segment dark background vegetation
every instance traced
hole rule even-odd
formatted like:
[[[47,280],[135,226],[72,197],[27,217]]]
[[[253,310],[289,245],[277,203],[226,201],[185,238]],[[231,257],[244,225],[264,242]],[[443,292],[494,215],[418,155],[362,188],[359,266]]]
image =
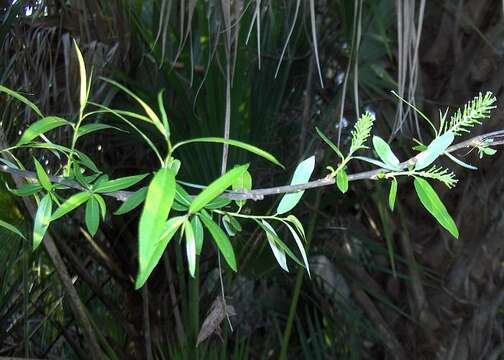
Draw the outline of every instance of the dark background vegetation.
[[[283,272],[275,262],[261,232],[250,222],[233,241],[238,256],[239,272],[233,275],[223,268],[227,301],[237,312],[231,319],[234,331],[223,320],[220,331],[194,349],[195,339],[211,305],[220,293],[216,252],[208,246],[201,259],[198,299],[194,299],[178,244],[172,243],[143,291],[134,291],[133,280],[137,270],[136,245],[138,211],[121,217],[109,215],[94,240],[83,229],[83,215],[78,212],[49,230],[63,261],[57,269],[43,248],[33,253],[29,245],[2,231],[0,238],[0,356],[78,359],[104,358],[117,359],[256,359],[284,357],[294,359],[499,359],[504,351],[504,302],[503,233],[504,177],[500,154],[480,161],[471,152],[465,159],[478,165],[478,171],[458,170],[459,185],[451,191],[436,187],[459,227],[461,235],[456,242],[421,207],[409,182],[400,182],[397,209],[393,214],[387,209],[385,185],[372,181],[353,182],[344,197],[335,187],[307,191],[295,212],[307,229],[312,279],[292,264],[290,273]],[[395,90],[437,121],[438,109],[457,108],[480,92],[493,91],[501,106],[504,81],[504,20],[502,2],[494,0],[261,0],[106,0],[1,0],[0,5],[0,83],[28,95],[44,112],[72,119],[78,110],[78,70],[71,39],[76,39],[93,74],[92,100],[124,109],[138,110],[135,104],[99,79],[103,75],[118,80],[154,105],[158,91],[163,88],[173,135],[178,140],[198,136],[222,136],[227,101],[231,111],[231,137],[268,149],[287,165],[287,172],[238,151],[231,150],[230,165],[250,160],[255,188],[285,184],[299,161],[315,153],[317,160],[316,177],[325,176],[324,167],[337,161],[314,133],[315,125],[345,146],[351,126],[364,110],[376,112],[376,132],[391,142],[403,160],[411,156],[412,138],[429,139],[425,126],[408,107],[399,104],[389,91]],[[152,171],[156,159],[135,133],[105,132],[88,138],[80,146],[113,177]],[[180,154],[183,163],[181,177],[195,183],[207,184],[220,173],[221,147],[197,145]],[[0,102],[2,147],[15,142],[34,115],[2,96]],[[0,217],[29,231],[33,222],[24,203],[9,193],[3,185],[12,181],[4,175],[0,194]],[[474,132],[486,132],[502,127],[502,111],[497,109],[490,120]],[[253,213],[270,212],[278,198],[247,204]],[[56,157],[44,152],[34,154],[53,172],[60,166]],[[60,130],[53,139],[65,143],[70,135]],[[395,255],[396,274],[390,264],[390,251]],[[88,322],[83,322],[77,309],[84,309]],[[314,46],[312,26],[316,28],[318,47]],[[91,342],[98,342],[101,354],[96,354]],[[96,120],[111,123],[116,121],[105,116]],[[145,128],[156,141],[162,142],[152,130]],[[356,164],[349,172],[366,170]],[[108,199],[111,209],[119,205]]]

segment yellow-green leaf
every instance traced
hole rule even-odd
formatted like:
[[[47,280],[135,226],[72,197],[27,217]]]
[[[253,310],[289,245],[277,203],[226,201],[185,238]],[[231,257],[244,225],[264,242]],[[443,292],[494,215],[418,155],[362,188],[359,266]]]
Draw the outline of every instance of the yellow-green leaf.
[[[4,228],[16,234],[24,239],[25,239],[25,236],[14,226],[4,221],[0,220],[0,227]]]
[[[39,108],[33,103],[25,97],[20,94],[17,92],[0,85],[0,92],[3,92],[12,97],[23,103],[32,109],[38,116],[43,117],[43,115]]]
[[[85,223],[89,233],[93,238],[98,229],[100,220],[100,213],[99,204],[97,200],[93,197],[92,197],[86,202],[85,219]]]
[[[422,204],[428,211],[438,222],[441,225],[456,238],[458,238],[459,234],[457,227],[453,219],[448,212],[446,208],[440,199],[435,191],[427,181],[421,178],[415,177],[414,182],[414,186],[417,194]]]
[[[84,60],[81,52],[75,40],[73,40],[77,57],[79,66],[80,82],[80,92],[79,96],[80,102],[80,113],[82,114],[86,104],[87,100],[87,77]]]
[[[147,269],[151,258],[156,248],[156,245],[160,240],[164,230],[166,220],[168,217],[174,199],[176,183],[174,174],[172,170],[167,168],[161,168],[155,175],[149,185],[143,209],[139,223],[139,277],[143,277],[144,273]]]
[[[33,251],[39,246],[42,241],[45,234],[50,223],[52,208],[52,200],[50,194],[46,194],[41,200],[38,207],[34,220],[33,241]]]
[[[163,233],[159,241],[154,244],[152,254],[150,258],[147,262],[145,269],[137,274],[135,285],[135,289],[138,289],[142,287],[158,263],[164,251],[171,240],[178,230],[180,226],[185,222],[186,216],[180,216],[168,220],[164,226]]]
[[[202,138],[197,138],[184,141],[178,143],[173,147],[173,151],[180,146],[192,143],[196,143],[200,142],[205,143],[217,143],[226,144],[240,148],[248,151],[262,157],[278,166],[284,168],[284,166],[271,154],[263,150],[252,145],[235,140],[216,137],[206,137]]]
[[[53,221],[63,216],[76,208],[88,200],[91,196],[91,194],[87,192],[81,192],[73,195],[60,205],[60,206],[52,215],[50,221]]]
[[[20,139],[16,145],[17,146],[25,145],[37,137],[49,131],[64,125],[69,125],[70,123],[66,120],[62,118],[54,116],[50,116],[41,119],[31,124],[23,133]]]
[[[346,193],[348,189],[348,177],[345,171],[346,170],[341,169],[337,174],[336,179],[337,186],[342,193]]]
[[[314,169],[315,163],[315,156],[312,156],[306,159],[299,163],[294,172],[290,185],[294,185],[303,184],[308,182]],[[300,200],[305,191],[299,191],[294,193],[285,194],[278,205],[276,212],[279,214],[283,214],[288,212],[294,208]]]
[[[389,206],[392,212],[394,209],[396,199],[398,183],[397,184],[397,179],[394,177],[393,176],[391,183],[389,194]]]
[[[113,192],[125,189],[129,187],[134,185],[144,179],[148,174],[140,174],[142,175],[137,175],[119,178],[111,180],[104,181],[100,183],[100,184],[96,186],[95,191],[101,193]]]
[[[38,180],[44,189],[48,191],[51,191],[52,187],[51,181],[50,181],[49,177],[41,164],[34,157],[34,162]]]
[[[137,207],[145,200],[147,193],[147,187],[143,187],[130,195],[127,199],[118,209],[114,214],[117,215],[121,215],[130,211],[131,211]]]
[[[387,142],[386,142],[381,138],[377,136],[373,136],[372,142],[374,149],[380,158],[384,163],[394,167],[397,167],[400,163],[399,159],[395,155],[391,149]]]
[[[205,206],[218,196],[225,190],[232,185],[235,180],[239,177],[247,170],[249,165],[245,164],[234,168],[223,175],[214,181],[199,194],[193,200],[189,208],[189,213],[193,214],[204,208]]]
[[[196,246],[196,252],[198,256],[199,254],[200,256],[203,245],[203,240],[204,234],[203,227],[201,221],[198,216],[193,216],[191,223],[194,233],[195,240]]]
[[[186,242],[186,252],[189,270],[190,275],[193,277],[195,276],[196,266],[196,244],[194,232],[190,221],[186,219],[184,223],[184,231]]]
[[[208,229],[217,246],[219,250],[222,254],[227,263],[233,271],[237,272],[237,265],[235,256],[233,248],[229,239],[225,233],[212,219],[205,211],[201,213],[201,219],[206,228]]]

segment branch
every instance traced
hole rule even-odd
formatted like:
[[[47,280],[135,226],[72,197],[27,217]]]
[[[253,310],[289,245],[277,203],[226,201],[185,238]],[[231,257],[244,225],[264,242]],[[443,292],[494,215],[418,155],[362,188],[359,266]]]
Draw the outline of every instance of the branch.
[[[297,192],[309,189],[329,186],[335,184],[335,178],[330,176],[325,177],[302,184],[294,185],[288,185],[243,191],[232,191],[224,193],[223,196],[232,200],[262,200],[266,196]],[[448,148],[444,153],[451,153],[464,148],[473,147],[484,143],[494,146],[504,144],[504,129],[477,136],[453,145]],[[352,181],[368,179],[376,180],[378,174],[390,171],[381,168],[348,175],[348,180]],[[0,167],[0,172],[8,173],[30,179],[37,180],[36,172],[21,170],[4,165]],[[60,184],[70,188],[82,191],[86,190],[77,182],[58,176],[49,176],[50,180],[54,183]],[[118,191],[114,192],[106,193],[104,195],[115,198],[116,200],[124,202],[134,192],[128,191]],[[404,169],[416,163],[418,155],[399,164],[400,169]]]

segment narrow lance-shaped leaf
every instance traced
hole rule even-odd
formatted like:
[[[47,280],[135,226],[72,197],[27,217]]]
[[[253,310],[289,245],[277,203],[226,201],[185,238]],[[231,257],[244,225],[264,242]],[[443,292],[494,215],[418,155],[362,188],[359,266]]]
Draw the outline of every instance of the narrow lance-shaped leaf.
[[[0,85],[0,92],[6,93],[8,95],[14,98],[23,103],[32,109],[38,116],[43,117],[43,115],[39,108],[32,102],[17,92]]]
[[[384,163],[397,168],[400,163],[399,159],[395,155],[391,149],[387,142],[386,142],[381,138],[377,136],[373,136],[372,143],[373,141],[373,146],[376,152],[380,158]]]
[[[149,105],[127,88],[115,81],[110,79],[104,78],[104,80],[120,89],[137,101],[144,110],[151,121],[160,132],[165,136],[165,130],[161,121],[157,115],[152,109]]]
[[[17,146],[25,145],[37,137],[44,134],[49,131],[64,125],[69,125],[70,123],[66,120],[62,118],[54,116],[50,116],[39,120],[31,124],[23,133],[20,139],[16,145]]]
[[[7,190],[17,196],[29,196],[34,194],[42,190],[42,186],[39,184],[35,184],[29,183],[23,185],[16,189],[11,189],[6,183],[6,186]]]
[[[225,139],[217,137],[205,137],[203,138],[197,138],[184,141],[178,143],[173,147],[173,151],[180,146],[192,143],[199,143],[197,142],[206,143],[217,143],[226,144],[240,148],[262,157],[267,160],[283,168],[285,167],[271,154],[263,150],[252,145],[235,140],[229,139]]]
[[[99,227],[100,217],[100,213],[99,204],[97,200],[93,197],[92,197],[86,202],[85,219],[85,223],[89,233],[93,238],[96,233]]]
[[[454,139],[454,134],[450,131],[434,139],[428,146],[426,150],[416,156],[415,170],[419,170],[423,169],[433,163],[440,155],[444,153],[447,148],[451,145]]]
[[[285,251],[280,247],[277,244],[276,238],[279,238],[275,231],[269,223],[262,219],[263,226],[268,229],[265,232],[269,244],[275,258],[280,266],[284,271],[289,272],[287,264]]]
[[[306,240],[306,237],[304,229],[302,224],[299,220],[298,218],[291,214],[285,219],[290,222],[294,225],[297,230],[301,235],[304,240]]]
[[[25,236],[14,226],[2,220],[0,220],[0,227],[1,227],[10,231],[25,239]]]
[[[185,220],[187,216],[178,216],[180,217],[175,217],[167,221],[163,230],[163,233],[159,241],[154,244],[154,248],[151,256],[146,263],[145,268],[142,272],[138,273],[135,284],[135,288],[138,289],[142,287],[158,263],[164,251],[171,240]]]
[[[193,277],[195,276],[196,266],[196,244],[194,232],[190,221],[186,220],[184,223],[184,231],[186,243],[186,252],[189,270],[190,275]]]
[[[201,219],[206,228],[208,229],[217,246],[227,263],[233,271],[237,272],[237,265],[235,256],[233,248],[229,239],[222,229],[218,226],[206,212],[201,212]]]
[[[143,210],[139,222],[139,271],[138,278],[145,278],[145,273],[147,269],[149,261],[163,233],[165,223],[171,209],[175,193],[175,189],[176,183],[174,174],[172,170],[167,168],[161,168],[155,175],[149,185],[148,188]]]
[[[74,45],[78,61],[79,66],[80,82],[80,92],[79,96],[80,104],[80,112],[82,116],[82,114],[87,101],[87,77],[84,60],[81,52],[75,40],[74,41]]]
[[[193,216],[191,223],[194,233],[195,240],[196,246],[196,254],[200,256],[201,252],[203,246],[203,242],[204,232],[202,223],[198,216]]]
[[[73,195],[61,204],[59,208],[53,213],[51,217],[51,221],[58,219],[76,208],[88,200],[91,196],[91,194],[87,192],[81,192]]]
[[[330,146],[333,151],[343,160],[344,158],[344,156],[339,149],[336,144],[335,144],[320,130],[316,127],[315,128],[318,134],[326,144]]]
[[[396,178],[394,177],[393,176],[391,183],[389,194],[389,198],[388,200],[391,211],[393,211],[394,210],[397,192],[398,183]]]
[[[336,183],[338,188],[342,193],[346,193],[348,189],[348,177],[344,169],[342,169],[337,173],[336,178]]]
[[[121,215],[133,210],[134,209],[140,205],[145,199],[147,194],[147,186],[136,191],[130,195],[127,199],[118,209],[114,214],[117,215]]]
[[[101,214],[102,216],[102,220],[106,219],[105,218],[106,212],[106,205],[105,201],[102,196],[98,194],[94,194],[93,196],[96,201],[98,202],[100,209]]]
[[[236,167],[226,173],[214,181],[199,194],[193,200],[189,208],[189,213],[193,214],[204,208],[208,203],[214,199],[229,187],[230,187],[235,180],[242,175],[242,173],[248,169],[248,164]]]
[[[290,183],[292,185],[304,184],[308,182],[313,172],[315,164],[315,156],[311,156],[303,161],[297,166]],[[300,192],[286,194],[283,196],[277,208],[276,212],[279,214],[283,214],[288,212],[296,206],[304,193],[304,191],[298,191]]]
[[[427,181],[421,178],[415,177],[414,182],[415,189],[418,196],[422,204],[429,212],[439,223],[441,225],[456,238],[458,238],[459,234],[457,227],[453,219],[448,212],[446,208],[440,199],[435,191]]]
[[[38,207],[34,220],[33,241],[33,250],[37,249],[42,241],[45,234],[50,223],[51,214],[52,210],[52,200],[50,194],[46,194],[41,200]]]
[[[242,175],[235,180],[232,185],[232,189],[233,191],[237,191],[250,190],[252,187],[252,179],[251,175],[248,171],[244,171]],[[244,200],[237,200],[236,203],[239,207],[241,207],[247,202]]]
[[[311,279],[311,277],[308,260],[305,249],[299,236],[292,226],[287,222],[286,221],[282,221],[288,228],[292,235],[300,252],[309,276]]]
[[[96,124],[87,124],[79,127],[78,131],[77,132],[77,137],[81,137],[94,132],[107,129],[112,129],[123,132],[127,132],[124,130],[120,129],[120,128],[108,125],[99,123],[94,123]]]
[[[144,179],[148,174],[140,174],[142,175],[137,175],[125,177],[120,178],[101,182],[100,184],[96,186],[95,191],[100,193],[113,192],[125,189],[129,187],[134,185]]]
[[[48,191],[51,191],[52,187],[51,181],[50,181],[49,177],[41,164],[34,157],[34,162],[38,180],[44,189]]]

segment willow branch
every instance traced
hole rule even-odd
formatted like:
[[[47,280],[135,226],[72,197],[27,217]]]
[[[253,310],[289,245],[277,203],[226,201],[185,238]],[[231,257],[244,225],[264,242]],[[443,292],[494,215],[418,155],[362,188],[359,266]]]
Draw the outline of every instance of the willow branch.
[[[330,176],[325,177],[302,184],[294,185],[288,185],[266,188],[241,191],[230,191],[221,195],[232,200],[262,200],[266,196],[290,193],[327,186],[335,184],[335,178]],[[480,135],[458,143],[451,146],[446,149],[445,153],[451,153],[466,148],[473,148],[483,144],[494,146],[504,144],[504,129]],[[352,174],[348,174],[348,181],[354,181],[368,179],[377,180],[379,174],[388,172],[389,170],[381,168]],[[21,170],[4,165],[0,167],[0,172],[21,176],[27,179],[37,180],[36,172]],[[50,180],[54,183],[60,184],[70,188],[82,191],[87,191],[79,183],[57,176],[49,176]],[[104,195],[111,197],[123,202],[134,192],[128,191],[117,191],[115,192],[105,193]],[[400,169],[404,169],[415,164],[417,160],[418,154],[417,155],[399,164]]]

